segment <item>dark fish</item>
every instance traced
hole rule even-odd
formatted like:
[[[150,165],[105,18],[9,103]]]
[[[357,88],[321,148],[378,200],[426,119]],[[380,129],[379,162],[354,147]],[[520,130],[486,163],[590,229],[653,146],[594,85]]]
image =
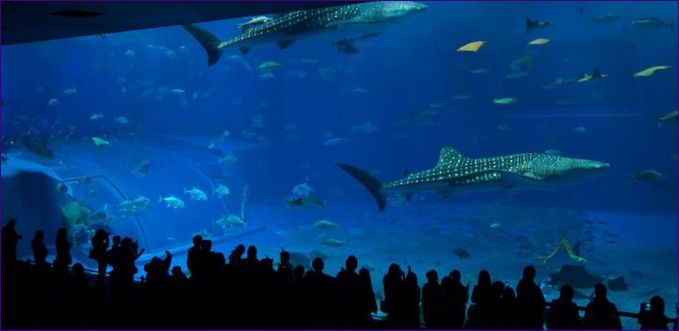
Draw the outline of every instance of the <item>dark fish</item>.
[[[132,172],[134,174],[140,176],[144,176],[148,174],[150,166],[150,162],[152,162],[148,159],[144,159],[146,160],[141,161]]]
[[[531,20],[530,18],[526,18],[526,32],[530,32],[531,31],[548,27],[551,23],[550,21]]]
[[[378,36],[382,34],[382,32],[375,32],[371,33],[367,33],[353,38],[348,38],[333,42],[334,45],[338,53],[351,54],[355,54],[359,52],[355,44],[356,41],[363,40],[371,38]]]
[[[321,207],[325,207],[324,202],[319,198],[315,196],[309,195],[311,196],[299,197],[293,197],[286,200],[287,207],[296,207],[305,209],[309,209],[312,206],[316,205]]]
[[[625,282],[624,276],[620,276],[618,277],[613,279],[609,279],[607,282],[608,289],[612,291],[625,291],[629,289],[629,285]]]
[[[632,25],[636,27],[651,28],[661,28],[668,27],[672,31],[674,31],[674,22],[668,23],[662,21],[657,17],[650,17],[644,18],[636,19],[632,21]]]
[[[596,23],[599,24],[609,24],[620,20],[623,16],[622,14],[615,13],[611,13],[605,15],[592,17],[591,20]]]
[[[466,249],[462,248],[456,248],[453,253],[460,259],[467,259],[471,258],[471,254]]]
[[[617,238],[618,236],[618,235],[608,231],[604,231],[603,230],[602,235],[609,238]]]

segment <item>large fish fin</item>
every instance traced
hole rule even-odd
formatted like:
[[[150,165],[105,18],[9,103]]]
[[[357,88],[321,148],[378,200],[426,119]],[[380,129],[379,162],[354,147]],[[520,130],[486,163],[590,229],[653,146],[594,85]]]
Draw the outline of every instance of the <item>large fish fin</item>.
[[[378,208],[380,212],[385,210],[386,205],[386,200],[380,191],[382,187],[382,183],[376,178],[371,175],[367,172],[363,170],[353,166],[346,164],[341,164],[337,164],[337,166],[345,171],[360,182],[373,196],[378,204]]]
[[[444,147],[440,150],[440,154],[438,162],[436,166],[442,166],[468,158],[455,149],[451,147]]]
[[[220,46],[222,42],[215,35],[208,31],[192,24],[187,24],[182,27],[187,30],[201,45],[206,50],[208,57],[208,66],[214,65],[220,58],[224,49]]]
[[[537,25],[535,21],[531,20],[530,18],[526,18],[526,30],[529,30],[533,28]]]

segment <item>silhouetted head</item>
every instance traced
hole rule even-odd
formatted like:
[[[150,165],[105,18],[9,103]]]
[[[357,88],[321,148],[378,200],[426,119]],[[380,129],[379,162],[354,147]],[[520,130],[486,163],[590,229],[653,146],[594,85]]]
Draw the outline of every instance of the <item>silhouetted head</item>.
[[[85,271],[83,265],[80,263],[76,263],[72,266],[72,270],[75,276],[83,276],[85,275]]]
[[[121,240],[121,237],[119,235],[115,235],[114,237],[113,235],[112,241],[114,245],[116,245],[120,244]]]
[[[427,272],[426,275],[425,275],[428,281],[429,282],[434,283],[438,282],[438,274],[435,269],[434,271],[433,269]]]
[[[176,277],[183,275],[183,272],[181,266],[174,266],[171,271],[172,275]]]
[[[41,230],[37,230],[35,233],[34,239],[35,238],[37,240],[43,240],[44,238],[44,232]]]
[[[371,279],[370,272],[367,268],[366,268],[364,267],[359,270],[359,278],[366,280],[367,280],[369,284]]]
[[[290,253],[286,251],[281,251],[280,256],[280,263],[283,264],[288,264],[290,260]]]
[[[399,265],[394,263],[393,263],[389,266],[388,273],[388,274],[394,276],[398,276],[403,275],[403,273]]]
[[[405,281],[407,284],[413,285],[416,285],[418,281],[417,276],[414,272],[410,271],[406,274]]]
[[[477,285],[482,286],[490,287],[491,285],[491,278],[490,273],[486,270],[484,269],[479,272],[477,280]]]
[[[595,297],[606,298],[607,294],[607,287],[602,283],[597,283],[595,286]]]
[[[575,293],[573,287],[567,284],[564,285],[560,287],[560,299],[563,300],[568,301],[572,301],[574,297]]]
[[[322,272],[324,268],[324,263],[322,259],[318,257],[312,261],[312,268],[317,272]]]
[[[239,244],[234,250],[234,251],[238,256],[242,256],[242,255],[246,250],[245,246],[243,244]]]
[[[655,314],[660,315],[664,314],[665,308],[665,304],[663,298],[659,296],[653,296],[650,301],[650,312]]]
[[[305,271],[304,266],[300,265],[298,265],[293,269],[293,273],[295,277],[295,279],[299,280],[303,279]]]
[[[66,241],[67,239],[67,233],[66,228],[62,227],[57,230],[56,239],[57,242],[62,241]]]
[[[265,257],[260,261],[261,265],[264,269],[270,270],[273,269],[273,259],[268,257]]]
[[[494,296],[501,297],[502,293],[503,293],[505,288],[505,284],[501,281],[495,281],[491,286],[491,294],[492,292]]]
[[[523,279],[529,281],[533,282],[536,276],[536,269],[532,266],[528,266],[524,268],[523,273]]]
[[[203,251],[208,252],[210,252],[212,247],[212,241],[210,240],[203,240],[202,243],[201,247]]]
[[[352,255],[351,255],[346,259],[345,264],[346,270],[350,272],[354,272],[357,268],[358,264],[358,261],[356,257]]]
[[[254,246],[252,245],[248,247],[247,252],[247,258],[252,259],[256,259],[257,257],[257,248]]]
[[[15,227],[16,223],[16,219],[12,219],[14,218],[10,219],[9,219],[7,224],[6,226],[11,228]]]
[[[461,280],[461,274],[459,270],[455,269],[456,270],[451,271],[450,275],[449,275],[452,281],[453,280],[455,282],[460,282]]]
[[[202,236],[200,235],[195,235],[193,238],[193,243],[194,247],[198,247],[197,248],[201,247],[203,240]]]

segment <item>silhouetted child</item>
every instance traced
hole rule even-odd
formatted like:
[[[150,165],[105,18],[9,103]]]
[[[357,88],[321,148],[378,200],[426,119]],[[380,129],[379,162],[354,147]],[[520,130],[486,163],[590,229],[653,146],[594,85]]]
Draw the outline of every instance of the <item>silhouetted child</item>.
[[[103,229],[98,229],[95,234],[91,239],[91,243],[92,245],[89,256],[92,259],[96,260],[97,264],[98,272],[98,285],[103,286],[105,281],[107,265],[108,265],[107,259],[109,243],[109,234]]]
[[[56,236],[56,257],[54,263],[55,272],[59,274],[67,274],[68,268],[72,262],[72,258],[70,254],[70,250],[72,247],[72,243],[68,241],[66,228],[62,228],[64,227],[58,229]]]
[[[563,285],[560,289],[560,298],[552,300],[550,308],[546,318],[546,324],[548,329],[561,330],[571,330],[581,328],[577,305],[573,300],[575,292],[573,288],[569,285]]]
[[[33,254],[36,265],[36,269],[37,268],[41,270],[47,266],[46,259],[48,252],[46,245],[44,243],[44,232],[38,229],[35,233],[34,238],[31,243],[31,247],[33,251]]]

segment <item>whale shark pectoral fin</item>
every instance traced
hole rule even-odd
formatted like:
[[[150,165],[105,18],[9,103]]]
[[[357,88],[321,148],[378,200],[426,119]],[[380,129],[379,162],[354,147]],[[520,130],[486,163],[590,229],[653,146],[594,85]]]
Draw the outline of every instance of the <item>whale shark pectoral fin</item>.
[[[438,192],[439,197],[444,198],[450,198],[453,194],[454,193],[450,190],[442,190]]]
[[[223,50],[222,42],[215,35],[208,31],[192,24],[186,24],[181,26],[194,37],[200,44],[205,50],[208,56],[208,66],[214,65],[220,58],[222,54]]]
[[[381,190],[383,184],[376,178],[371,175],[366,171],[356,167],[346,164],[339,163],[337,166],[349,174],[357,180],[369,191],[376,201],[380,212],[384,211],[386,204],[386,199]]]
[[[250,49],[249,47],[239,47],[239,51],[240,51],[242,55],[245,55],[249,53]]]
[[[448,165],[455,162],[461,160],[468,158],[455,149],[451,147],[444,147],[440,150],[440,154],[438,162],[436,166],[437,167]]]

